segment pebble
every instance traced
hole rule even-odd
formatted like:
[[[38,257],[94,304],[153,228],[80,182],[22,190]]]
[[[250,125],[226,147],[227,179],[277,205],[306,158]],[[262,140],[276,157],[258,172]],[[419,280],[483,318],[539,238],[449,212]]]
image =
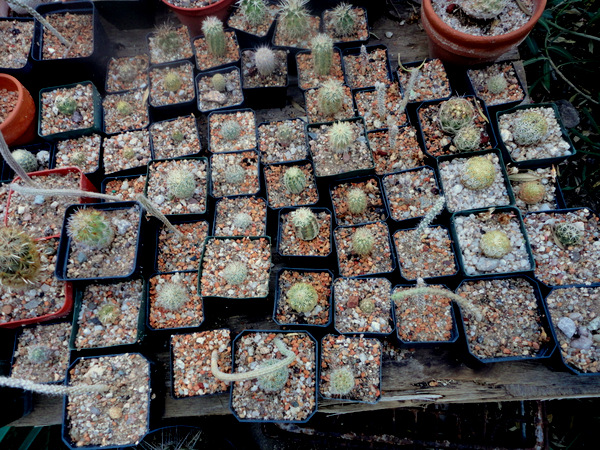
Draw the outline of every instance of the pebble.
[[[563,317],[558,321],[557,326],[565,335],[569,339],[573,337],[576,332],[577,327],[576,326],[575,322],[571,319],[567,317]]]
[[[585,350],[591,348],[593,343],[592,339],[583,336],[570,342],[570,347],[576,349]]]
[[[390,39],[393,35],[393,33],[388,31],[386,32],[385,33],[386,38]]]

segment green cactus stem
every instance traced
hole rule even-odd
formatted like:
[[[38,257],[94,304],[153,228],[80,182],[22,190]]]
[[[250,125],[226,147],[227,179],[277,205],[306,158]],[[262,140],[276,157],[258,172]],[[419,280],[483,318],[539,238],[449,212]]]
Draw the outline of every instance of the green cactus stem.
[[[73,97],[67,96],[58,96],[55,101],[55,105],[60,113],[64,115],[71,116],[77,109],[77,101]]]
[[[223,138],[229,141],[233,141],[237,140],[240,136],[242,131],[240,125],[237,121],[233,120],[227,120],[222,123],[221,129],[221,134]]]
[[[314,212],[309,208],[303,207],[305,208],[299,208],[291,213],[291,221],[293,226],[294,226],[296,237],[305,241],[310,241],[314,239],[318,236],[320,230],[320,226],[317,218]]]
[[[27,172],[35,172],[38,168],[38,162],[35,156],[30,152],[24,149],[17,149],[12,152],[12,155],[16,162]]]
[[[493,76],[492,76],[487,80],[486,87],[489,92],[497,95],[505,91],[508,85],[504,73],[499,73]]]
[[[546,193],[546,189],[544,185],[538,181],[527,181],[521,185],[519,190],[518,197],[526,203],[531,205],[539,203],[543,201],[545,197]]]
[[[182,80],[180,76],[177,72],[171,71],[166,74],[163,82],[163,86],[165,90],[172,92],[176,92],[181,88],[182,84]]]
[[[368,203],[368,198],[365,192],[361,188],[357,187],[349,190],[347,194],[346,203],[350,212],[355,215],[359,215],[364,213],[367,207]]]
[[[52,356],[52,350],[48,347],[44,345],[35,345],[28,348],[27,359],[31,362],[35,364],[41,364],[46,362],[50,360]]]
[[[228,284],[236,286],[241,284],[247,279],[248,269],[246,264],[240,261],[232,261],[225,267],[221,275],[227,282]]]
[[[157,296],[156,304],[157,306],[170,311],[176,311],[181,309],[190,299],[187,288],[182,284],[175,282],[167,282],[162,287]]]
[[[575,246],[581,244],[583,238],[583,234],[581,229],[572,223],[566,222],[562,222],[555,225],[553,229],[553,237],[556,243],[563,248],[568,247]]]
[[[351,145],[354,142],[355,138],[352,128],[351,122],[335,122],[330,128],[328,134],[329,142],[335,153],[346,156]]]
[[[226,35],[221,20],[214,16],[209,16],[202,22],[202,29],[207,45],[209,53],[217,57],[221,57],[225,55],[227,50],[226,39]]]
[[[265,20],[267,16],[267,5],[264,0],[240,0],[236,3],[245,21],[252,27],[256,27],[262,24]]]
[[[174,130],[171,135],[171,139],[173,143],[178,144],[184,141],[185,137],[185,134],[180,130]]]
[[[329,376],[329,388],[330,392],[334,395],[346,395],[354,389],[355,385],[355,378],[352,372],[349,368],[345,367],[341,367],[333,370]]]
[[[113,324],[117,322],[121,316],[121,312],[120,308],[116,305],[111,303],[107,303],[98,310],[97,316],[102,325],[107,326]]]
[[[359,309],[366,314],[370,314],[374,312],[375,310],[375,304],[372,298],[365,298],[360,301],[359,305]]]
[[[317,103],[320,111],[327,116],[333,116],[342,109],[345,93],[344,86],[338,81],[334,79],[328,79],[322,83],[321,87],[317,90]]]
[[[77,243],[85,247],[92,249],[100,249],[108,247],[114,239],[114,230],[107,215],[103,211],[92,208],[80,208],[68,217],[67,231],[68,235]]]
[[[311,54],[314,70],[317,75],[324,76],[328,75],[331,69],[333,58],[333,40],[327,35],[319,32],[311,41]]]
[[[283,183],[289,193],[294,194],[299,194],[305,189],[306,185],[306,177],[304,173],[300,168],[295,166],[290,166],[285,172],[283,178]]]
[[[280,392],[286,384],[289,377],[289,367],[282,367],[276,370],[257,377],[258,385],[263,391],[272,393],[275,392]],[[263,368],[268,368],[276,365],[279,361],[271,359],[264,362],[261,366]]]
[[[527,111],[516,121],[513,132],[513,139],[517,145],[526,146],[536,144],[546,137],[548,133],[548,123],[543,113],[536,111]]]
[[[375,241],[375,237],[372,231],[368,228],[363,226],[356,229],[353,234],[352,239],[352,251],[356,254],[361,257],[367,256],[371,254],[374,248]]]
[[[226,90],[226,80],[224,76],[220,73],[217,73],[211,77],[211,84],[213,89],[219,92],[225,92]]]
[[[487,232],[481,237],[479,245],[482,252],[488,258],[500,259],[512,251],[512,246],[509,238],[505,232],[501,230],[492,230]]]
[[[174,26],[169,23],[164,23],[158,26],[156,30],[156,43],[158,47],[163,54],[168,55],[172,54],[178,51],[183,44],[181,37]]]
[[[454,97],[440,104],[438,119],[441,129],[450,134],[455,134],[463,127],[472,123],[475,115],[474,107],[468,99],[461,97]]]
[[[121,100],[117,102],[116,107],[117,113],[122,116],[128,116],[132,114],[133,112],[133,108],[130,103],[127,102],[127,101]]]
[[[293,139],[294,135],[294,129],[290,123],[284,122],[277,127],[276,135],[278,143],[282,146],[286,147],[290,145]]]
[[[41,267],[39,251],[34,241],[26,234],[21,230],[10,226],[0,227],[0,284],[15,288],[20,288],[32,283],[36,280]]]
[[[464,187],[473,190],[479,190],[488,188],[493,184],[496,178],[496,169],[491,161],[484,156],[476,156],[478,157],[469,158],[464,165],[460,180]]]
[[[278,20],[278,25],[281,29],[283,35],[290,39],[296,40],[304,38],[305,36],[309,34],[309,14],[306,6],[309,0],[283,0],[280,5]]]
[[[377,104],[377,114],[381,119],[386,120],[387,112],[387,87],[385,83],[379,82],[375,82],[375,97]]]
[[[470,125],[466,125],[457,132],[453,139],[453,142],[456,148],[460,152],[469,152],[474,151],[479,148],[481,141],[481,131],[477,127]]]
[[[254,57],[255,66],[258,72],[262,77],[266,77],[274,73],[277,66],[277,57],[274,51],[270,47],[266,46],[260,46],[255,50]]]
[[[287,302],[293,310],[299,313],[309,313],[314,309],[318,301],[318,294],[315,288],[310,283],[298,282],[291,286],[287,293]]]
[[[350,36],[354,33],[357,23],[357,17],[356,12],[350,4],[343,2],[336,6],[331,12],[333,28],[335,36],[342,38]]]

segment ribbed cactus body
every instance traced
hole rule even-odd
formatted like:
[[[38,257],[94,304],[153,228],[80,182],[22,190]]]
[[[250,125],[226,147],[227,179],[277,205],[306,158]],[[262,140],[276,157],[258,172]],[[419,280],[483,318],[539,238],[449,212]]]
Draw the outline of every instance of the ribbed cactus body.
[[[165,54],[170,54],[176,52],[181,46],[183,44],[180,36],[177,32],[175,28],[168,24],[163,24],[157,28],[156,37],[156,43],[159,49]]]
[[[22,231],[13,227],[8,226],[6,227],[0,227],[0,284],[16,288],[22,287],[35,281],[40,269],[40,257],[38,249],[34,241]]]
[[[185,286],[179,283],[173,282],[168,282],[163,285],[158,294],[156,302],[157,306],[170,311],[175,311],[181,309],[189,300],[189,293]]]
[[[353,34],[355,30],[357,22],[357,16],[355,11],[352,6],[346,3],[340,3],[331,12],[333,28],[336,36],[341,38],[349,36]]]
[[[102,306],[98,311],[97,316],[102,325],[107,326],[116,323],[121,316],[121,311],[119,307],[111,303],[109,303]]]
[[[373,233],[369,228],[365,227],[361,227],[356,229],[352,237],[352,248],[353,252],[362,257],[370,254],[373,250],[375,241],[375,237]]]
[[[163,86],[165,90],[173,92],[177,91],[181,88],[182,84],[182,80],[178,73],[174,72],[169,72],[165,77],[163,82]]]
[[[377,113],[381,119],[385,119],[387,115],[387,87],[385,83],[379,82],[375,82],[375,96],[377,103]]]
[[[519,191],[518,197],[526,203],[532,205],[541,202],[545,197],[546,193],[546,189],[544,185],[538,181],[529,181],[522,184]]]
[[[446,132],[451,134],[455,134],[462,128],[467,125],[471,124],[475,113],[473,106],[468,99],[460,97],[454,97],[440,104],[439,113],[439,122],[442,129]]]
[[[476,126],[467,125],[459,130],[453,138],[453,142],[457,150],[461,152],[470,152],[478,149],[481,142],[481,132]]]
[[[209,16],[204,21],[202,24],[202,28],[209,53],[215,56],[220,57],[225,55],[227,49],[226,46],[226,35],[223,28],[223,24],[217,17]]]
[[[310,283],[298,282],[291,286],[287,293],[287,301],[293,310],[299,313],[307,313],[313,310],[317,304],[318,300],[318,294],[315,288]]]
[[[254,55],[255,65],[257,70],[261,76],[265,77],[270,75],[274,72],[277,67],[277,60],[275,52],[267,46],[261,46],[256,49]]]
[[[353,188],[348,191],[346,201],[348,209],[351,213],[356,215],[364,213],[367,207],[368,199],[366,193],[362,189],[358,188]]]
[[[221,73],[217,73],[211,77],[211,84],[213,89],[219,92],[224,92],[226,89],[226,82],[225,78]]]
[[[294,227],[296,236],[300,239],[307,241],[313,240],[319,233],[320,227],[315,213],[309,208],[300,208],[291,213],[291,220]]]
[[[76,110],[77,108],[77,103],[75,99],[71,97],[66,96],[61,96],[56,99],[55,104],[59,112],[65,115],[71,116]]]
[[[109,218],[103,211],[92,208],[82,208],[71,214],[68,220],[67,231],[69,236],[77,243],[85,247],[92,249],[100,249],[108,247],[113,240],[114,236],[114,231]]]
[[[278,20],[278,26],[280,27],[283,34],[290,39],[300,39],[306,36],[309,31],[309,14],[306,8],[307,0],[283,0],[280,6]]]
[[[339,154],[345,154],[355,139],[351,123],[349,122],[335,122],[330,128],[328,134],[329,142],[332,149]]]
[[[323,82],[317,93],[317,103],[320,111],[327,116],[333,116],[342,109],[345,93],[343,85],[338,81],[333,79],[329,79]]]
[[[306,178],[304,172],[299,168],[295,166],[291,166],[285,171],[283,179],[283,183],[288,191],[292,194],[299,194],[305,189],[306,185]]]
[[[481,237],[479,245],[482,252],[486,257],[499,259],[511,252],[512,246],[509,238],[505,232],[501,230],[492,230],[487,232]]]
[[[26,150],[22,149],[17,149],[11,153],[16,162],[24,169],[27,173],[36,171],[38,167],[38,162],[35,156],[30,152]]]
[[[355,386],[355,380],[354,376],[352,372],[349,368],[343,367],[341,368],[335,369],[330,373],[329,378],[330,378],[329,383],[330,383],[329,388],[330,392],[335,395],[345,395],[349,393]]]
[[[320,33],[313,38],[311,42],[311,53],[314,71],[321,76],[325,76],[329,74],[331,69],[333,57],[333,40],[325,34]]]
[[[496,177],[496,170],[492,162],[484,156],[477,156],[469,159],[464,165],[463,171],[461,175],[461,182],[467,189],[478,190],[487,188],[492,185]]]
[[[190,198],[194,195],[196,187],[196,182],[195,175],[190,171],[183,169],[175,169],[168,173],[166,185],[168,191],[174,198],[185,199]]]
[[[582,230],[580,229],[574,224],[566,222],[563,222],[556,225],[553,230],[555,238],[565,247],[579,245],[582,240]]]
[[[267,6],[264,0],[240,0],[237,5],[240,10],[242,15],[247,23],[252,26],[258,26],[264,22],[267,14]]]
[[[538,111],[527,111],[516,121],[513,132],[513,140],[519,145],[526,146],[536,144],[548,135],[548,123],[544,115]]]

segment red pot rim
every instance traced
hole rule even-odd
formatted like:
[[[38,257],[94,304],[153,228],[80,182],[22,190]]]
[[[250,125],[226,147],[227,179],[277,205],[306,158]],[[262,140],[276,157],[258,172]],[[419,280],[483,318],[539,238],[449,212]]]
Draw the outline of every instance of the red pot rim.
[[[236,0],[218,0],[215,2],[203,7],[193,8],[186,8],[174,5],[167,0],[160,0],[165,4],[170,8],[171,8],[175,11],[180,12],[200,12],[204,14],[209,14],[215,9],[221,9],[222,7],[226,7],[233,3]]]
[[[0,73],[0,85],[9,91],[17,92],[18,97],[14,107],[2,123],[0,123],[0,131],[2,131],[4,135],[8,145],[12,145],[12,142],[21,137],[20,135],[14,136],[9,136],[10,126],[19,122],[24,113],[24,108],[32,108],[35,112],[35,104],[29,93],[22,83],[20,83],[18,79],[8,74]],[[19,105],[23,105],[20,108]]]

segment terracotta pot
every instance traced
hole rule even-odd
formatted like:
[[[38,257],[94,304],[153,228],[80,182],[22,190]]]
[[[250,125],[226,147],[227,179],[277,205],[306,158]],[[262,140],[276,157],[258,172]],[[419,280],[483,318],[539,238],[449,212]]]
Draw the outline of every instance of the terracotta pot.
[[[527,36],[541,16],[546,5],[546,0],[534,0],[534,12],[530,19],[523,27],[506,34],[495,36],[476,36],[457,31],[442,21],[434,11],[430,0],[422,0],[421,18],[422,24],[428,35],[430,55],[451,63],[465,65],[469,65],[493,61],[503,54],[518,46]]]
[[[0,73],[0,89],[4,89],[18,93],[18,98],[16,104],[13,109],[2,123],[0,123],[0,130],[3,134],[5,140],[8,146],[29,144],[36,137],[35,128],[35,124],[36,111],[35,104],[28,90],[15,78],[10,75]]]
[[[197,36],[203,34],[201,29],[202,23],[207,16],[215,16],[224,22],[227,17],[231,6],[235,0],[218,0],[207,6],[199,8],[183,8],[172,4],[165,0],[161,0],[165,5],[171,9],[180,21],[183,24],[189,28],[191,36]]]

